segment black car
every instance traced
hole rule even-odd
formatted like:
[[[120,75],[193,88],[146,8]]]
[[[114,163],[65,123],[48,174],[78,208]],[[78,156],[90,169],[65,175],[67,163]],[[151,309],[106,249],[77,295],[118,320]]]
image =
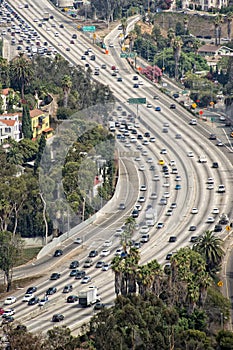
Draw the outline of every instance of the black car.
[[[144,137],[140,134],[138,134],[137,139],[142,140],[143,138]]]
[[[133,76],[133,80],[138,80],[139,79],[138,76]]]
[[[98,303],[95,304],[94,309],[95,310],[101,310],[105,308],[105,304],[103,303],[98,302]]]
[[[85,278],[86,272],[82,270],[83,271],[78,271],[75,277],[75,279],[82,279],[84,276]]]
[[[38,303],[39,302],[39,298],[38,297],[34,297],[32,298],[28,301],[28,305],[34,305]]]
[[[96,58],[95,55],[91,55],[90,60],[95,61]]]
[[[172,253],[168,253],[166,256],[165,260],[166,258],[166,260],[170,260],[172,256]]]
[[[73,261],[71,262],[69,267],[70,269],[74,269],[78,267],[79,267],[79,262],[75,260],[76,261]]]
[[[209,139],[212,140],[216,140],[217,138],[215,134],[210,134]]]
[[[57,292],[57,288],[55,287],[51,287],[47,289],[49,290],[46,291],[46,295],[51,295]]]
[[[63,292],[64,293],[68,293],[72,291],[73,290],[73,286],[71,285],[66,285],[65,287],[64,285]]]
[[[134,83],[133,88],[139,88],[139,84],[135,84]]]
[[[58,257],[62,255],[63,255],[63,251],[61,249],[57,249],[54,254],[54,257]]]
[[[215,225],[214,230],[214,232],[221,232],[222,230],[222,226],[220,225]]]
[[[190,226],[189,231],[195,231],[196,230],[196,226]]]
[[[174,93],[173,96],[175,98],[179,98],[179,94],[178,93]]]
[[[60,24],[60,28],[64,28],[64,25],[62,24]]]
[[[79,270],[75,269],[74,269],[70,271],[70,275],[68,276],[72,277],[75,277]]]
[[[173,242],[171,243],[176,242],[177,239],[176,236],[170,236],[169,241],[169,242]]]
[[[72,39],[77,39],[77,34],[73,34],[72,37]]]
[[[55,314],[54,316],[53,314],[52,321],[53,322],[59,322],[63,320],[64,320],[64,316],[61,314]]]
[[[67,303],[73,303],[77,301],[78,301],[78,296],[75,295],[71,295],[67,297]]]
[[[61,273],[52,273],[51,277],[50,275],[50,280],[55,280],[59,279],[61,275],[59,274]]]
[[[198,236],[192,236],[190,240],[190,242],[194,243],[197,242],[198,238]]]
[[[175,104],[171,104],[170,107],[170,109],[176,109],[176,105]]]
[[[149,132],[145,132],[144,137],[150,138],[148,137],[150,137],[150,133]]]
[[[151,165],[149,169],[149,170],[154,171],[155,170],[155,166],[153,165]]]
[[[130,215],[134,218],[137,218],[139,215],[139,211],[135,209],[131,212],[133,213]]]
[[[97,250],[93,250],[89,253],[89,257],[94,257],[98,256],[98,251]]]
[[[164,172],[168,172],[168,170],[169,170],[167,165],[164,165],[162,168],[163,173]]]
[[[10,323],[14,321],[14,317],[12,316],[7,316],[2,319],[2,324],[6,324]]]
[[[37,291],[37,287],[33,286],[34,287],[29,287],[26,292],[25,294],[32,294],[36,292]]]
[[[218,168],[219,167],[218,162],[213,162],[212,167],[213,168]]]
[[[122,77],[118,77],[117,80],[118,82],[122,82]]]

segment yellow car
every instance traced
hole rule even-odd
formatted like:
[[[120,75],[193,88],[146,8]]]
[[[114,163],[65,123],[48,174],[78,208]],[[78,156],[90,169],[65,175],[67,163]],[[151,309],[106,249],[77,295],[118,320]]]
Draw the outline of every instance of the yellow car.
[[[231,137],[233,138],[233,131],[230,136]]]
[[[160,165],[164,165],[165,163],[165,161],[161,159],[158,161],[159,166]]]

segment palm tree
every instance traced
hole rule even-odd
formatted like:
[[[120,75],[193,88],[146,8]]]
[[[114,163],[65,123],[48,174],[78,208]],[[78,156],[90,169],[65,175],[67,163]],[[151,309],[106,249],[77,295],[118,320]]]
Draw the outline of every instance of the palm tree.
[[[176,81],[178,78],[178,74],[179,70],[178,71],[180,57],[181,55],[181,48],[183,43],[181,38],[180,37],[176,37],[174,40],[173,45],[173,49],[175,64],[175,77]]]
[[[184,30],[186,36],[188,33],[188,23],[189,21],[187,16],[185,16],[183,20],[184,24]]]
[[[9,65],[7,59],[5,59],[2,57],[0,57],[0,73],[1,81],[3,85],[3,87],[5,87],[9,86]]]
[[[206,262],[206,268],[208,272],[210,272],[219,268],[224,252],[222,248],[223,242],[220,238],[216,237],[214,233],[211,231],[206,231],[202,236],[201,235],[195,244],[194,243],[193,250],[201,254],[204,258]]]
[[[12,78],[16,79],[17,82],[20,88],[21,94],[21,99],[24,99],[25,87],[29,83],[33,76],[33,72],[32,63],[29,59],[22,54],[20,54],[20,55],[11,61],[10,69]]]
[[[61,84],[63,89],[64,95],[64,97],[63,104],[66,109],[68,102],[68,97],[72,86],[72,82],[70,76],[66,75],[62,78]]]
[[[228,39],[231,40],[231,25],[233,17],[233,12],[228,12],[227,15],[227,31]]]
[[[221,24],[223,21],[222,15],[220,14],[218,14],[215,18],[214,22],[215,32],[215,45],[220,45],[221,31]]]
[[[117,296],[119,295],[121,290],[122,280],[123,266],[122,261],[123,261],[121,257],[119,256],[115,256],[112,261],[111,266],[112,269],[115,275],[115,292]]]
[[[126,35],[127,23],[127,18],[125,17],[124,16],[121,20],[121,23],[124,39]]]
[[[134,44],[134,42],[137,37],[137,32],[134,30],[128,33],[129,43],[130,52],[132,51]]]
[[[175,32],[174,29],[170,28],[169,27],[167,34],[167,36],[169,40],[170,47],[172,47],[175,36]]]

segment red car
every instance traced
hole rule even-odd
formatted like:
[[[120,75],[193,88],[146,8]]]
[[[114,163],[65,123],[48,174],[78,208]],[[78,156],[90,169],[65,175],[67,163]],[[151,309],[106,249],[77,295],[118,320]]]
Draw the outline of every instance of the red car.
[[[111,70],[115,70],[116,68],[116,66],[112,66],[111,69]]]
[[[0,308],[0,315],[1,315],[5,312],[3,308]]]

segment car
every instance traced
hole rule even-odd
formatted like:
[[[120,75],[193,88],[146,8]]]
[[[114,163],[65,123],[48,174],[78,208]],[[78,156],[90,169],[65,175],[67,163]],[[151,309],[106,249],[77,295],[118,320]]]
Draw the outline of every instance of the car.
[[[102,271],[108,271],[111,266],[111,264],[107,263],[105,263],[102,267]]]
[[[176,174],[175,181],[177,181],[177,182],[181,181],[181,176],[177,175]]]
[[[161,159],[158,161],[159,166],[160,165],[164,165],[165,163],[165,161]]]
[[[148,145],[149,143],[149,141],[148,140],[144,140],[142,144],[144,145]]]
[[[151,165],[149,169],[151,171],[155,171],[155,166],[153,165]]]
[[[177,203],[173,202],[172,204],[171,202],[170,208],[173,209],[177,208]]]
[[[91,282],[91,277],[90,276],[87,276],[83,277],[83,278],[81,282],[82,284],[86,284],[90,282]]]
[[[169,178],[170,177],[169,172],[164,172],[163,176],[166,178]]]
[[[210,140],[216,140],[217,138],[215,134],[210,134],[209,137]]]
[[[147,156],[148,155],[148,151],[144,150],[143,152],[142,150],[142,154],[143,156]]]
[[[145,165],[140,165],[139,170],[140,171],[145,171]]]
[[[207,161],[206,157],[202,155],[203,156],[199,156],[199,163],[206,163]]]
[[[72,291],[73,290],[73,286],[70,284],[66,285],[65,285],[62,292],[64,293],[68,293]]]
[[[56,280],[60,278],[61,277],[60,273],[52,273],[50,277],[50,280]]]
[[[141,185],[140,190],[141,191],[146,191],[147,190],[147,186],[145,185]]]
[[[94,257],[98,256],[98,251],[97,250],[94,250],[90,251],[90,252],[88,256],[90,257]]]
[[[141,237],[140,243],[141,241],[141,243],[145,243],[149,242],[150,238],[149,234],[143,234]]]
[[[101,310],[105,308],[105,304],[100,302],[99,302],[95,304],[94,309],[96,311]]]
[[[193,236],[190,238],[190,242],[193,243],[197,242],[198,238],[198,236]]]
[[[190,225],[189,231],[196,231],[196,226],[192,225],[191,227]]]
[[[122,250],[123,249],[118,248],[115,252],[115,256],[121,256]]]
[[[70,51],[70,48],[68,47],[67,46],[66,51]]]
[[[175,137],[177,139],[182,139],[182,138],[181,134],[176,134]]]
[[[197,125],[197,120],[195,119],[191,119],[189,122],[190,125]]]
[[[139,84],[135,84],[134,83],[133,88],[139,88]]]
[[[150,230],[148,226],[146,225],[145,225],[141,227],[140,232],[142,234],[147,234],[149,231]]]
[[[161,111],[161,107],[157,106],[155,107],[155,111]]]
[[[173,209],[168,209],[166,213],[166,216],[172,216],[173,214]]]
[[[123,81],[122,77],[118,77],[117,80],[118,82],[122,82]]]
[[[163,165],[165,166],[162,166],[162,171],[164,172],[168,172],[168,170],[169,170],[167,165]]]
[[[213,168],[218,168],[219,166],[218,167],[218,162],[213,162],[212,167]]]
[[[54,254],[54,257],[58,257],[62,255],[63,255],[63,251],[61,249],[57,249]]]
[[[88,268],[92,266],[93,265],[93,261],[90,259],[86,259],[84,262],[83,266],[84,268]]]
[[[35,296],[29,300],[28,303],[29,306],[34,305],[38,303],[39,303],[39,298]]]
[[[111,240],[107,240],[103,243],[103,247],[108,247],[112,246],[112,241]]]
[[[159,175],[155,174],[152,179],[154,181],[160,181]]]
[[[169,241],[171,243],[173,243],[177,241],[177,237],[175,236],[170,236]]]
[[[137,75],[134,75],[133,78],[134,81],[139,79]]]
[[[73,269],[72,271],[71,269],[69,276],[71,277],[75,277],[77,273],[79,270],[75,269]]]
[[[218,224],[219,225],[215,225],[214,230],[214,232],[221,232],[222,230],[222,226]]]
[[[5,309],[3,313],[2,314],[3,319],[4,318],[8,316],[13,316],[15,314],[15,310],[12,308],[8,309]]]
[[[153,137],[150,137],[149,141],[153,143],[156,141],[156,138],[152,136]]]
[[[150,196],[150,199],[154,200],[157,199],[157,194],[154,192],[152,192]]]
[[[192,151],[191,151],[187,153],[187,156],[190,157],[194,157],[194,155]]]
[[[3,308],[0,307],[0,316],[5,312]]]
[[[191,213],[192,214],[198,214],[198,209],[196,208],[192,208]]]
[[[160,154],[167,154],[167,150],[166,149],[162,149],[160,152]]]
[[[165,198],[169,198],[170,197],[170,193],[168,192],[164,192],[163,197]]]
[[[221,140],[218,140],[217,144],[216,142],[216,146],[221,147],[225,146],[224,145],[224,144]]]
[[[29,287],[26,292],[25,294],[32,294],[36,292],[37,291],[37,287],[33,286],[34,287]]]
[[[14,317],[12,316],[7,316],[2,319],[2,324],[6,324],[10,323],[14,321]]]
[[[165,260],[170,260],[172,257],[172,253],[168,253],[165,258]]]
[[[77,302],[79,298],[77,297],[79,296],[73,295],[69,295],[66,300],[68,304],[69,303],[72,303]]]
[[[97,268],[102,268],[105,263],[104,261],[98,261],[95,266]]]
[[[214,184],[214,179],[210,177],[211,178],[208,178],[206,183],[209,184]]]
[[[145,202],[145,197],[144,196],[141,196],[138,198],[138,202],[141,203]]]
[[[216,220],[212,217],[208,217],[206,221],[206,223],[212,223]]]
[[[219,209],[217,208],[213,208],[212,213],[213,214],[219,214]]]
[[[160,229],[164,227],[164,223],[160,222],[157,224],[157,228]]]
[[[147,106],[147,108],[152,108],[153,107],[152,104],[148,103]]]
[[[101,251],[100,256],[104,257],[109,255],[110,254],[110,250],[109,249],[105,249]]]
[[[46,292],[46,295],[52,295],[56,293],[57,292],[57,288],[55,287],[49,287]]]
[[[44,297],[39,301],[38,306],[44,306],[49,300],[47,296]]]
[[[176,184],[175,189],[176,190],[180,190],[181,189],[181,185],[180,184]]]
[[[163,205],[167,205],[167,199],[165,198],[161,198],[160,200],[160,204]]]
[[[17,300],[15,296],[10,296],[6,298],[4,302],[4,305],[10,305],[16,302],[16,300]]]
[[[221,183],[218,187],[218,191],[216,192],[221,193],[225,193],[225,186],[222,184]]]
[[[79,270],[76,274],[75,279],[82,279],[86,274],[86,272],[82,270],[80,272]]]
[[[52,316],[52,322],[59,322],[64,320],[64,315],[60,314],[56,314]]]
[[[78,267],[79,267],[79,263],[76,259],[75,261],[72,261],[69,266],[69,269],[74,269]]]
[[[94,75],[98,76],[96,75],[100,75],[99,71],[95,71],[94,74]]]
[[[22,302],[28,302],[33,296],[34,298],[34,294],[25,294],[22,300]]]

